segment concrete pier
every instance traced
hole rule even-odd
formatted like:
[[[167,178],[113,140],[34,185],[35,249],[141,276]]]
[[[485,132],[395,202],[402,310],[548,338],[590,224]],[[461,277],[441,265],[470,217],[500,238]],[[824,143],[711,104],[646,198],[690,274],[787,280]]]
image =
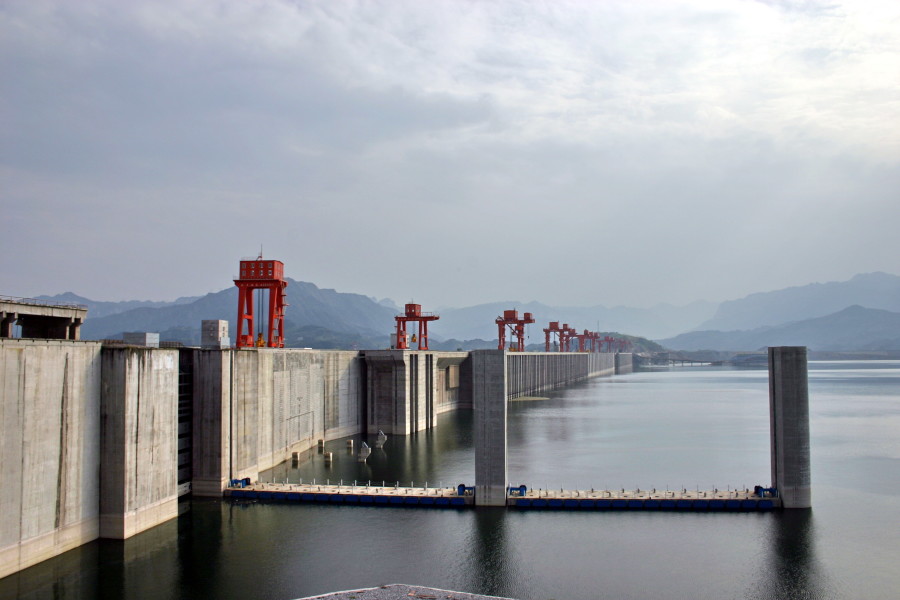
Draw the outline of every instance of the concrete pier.
[[[772,483],[777,489],[784,508],[811,508],[810,444],[807,357],[807,347],[769,347],[768,352],[770,402],[770,423]]]
[[[103,466],[100,478],[100,536],[106,538],[125,539],[177,516],[177,503],[178,351],[131,347],[105,349],[102,355],[101,428],[100,446]]]
[[[480,506],[505,506],[507,491],[507,352],[500,350],[479,350],[471,352],[474,420],[474,429],[476,484],[476,504]]]
[[[96,539],[99,533],[100,479],[101,464],[100,435],[101,344],[97,343],[40,340],[0,339],[0,490],[0,578]]]

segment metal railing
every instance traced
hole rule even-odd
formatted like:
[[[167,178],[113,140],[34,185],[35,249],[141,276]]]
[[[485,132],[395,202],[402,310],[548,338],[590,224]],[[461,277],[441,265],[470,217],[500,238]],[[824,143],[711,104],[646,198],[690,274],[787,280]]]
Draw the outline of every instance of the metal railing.
[[[14,303],[44,306],[55,307],[74,308],[86,310],[89,308],[85,305],[81,304],[56,302],[31,298],[16,297],[0,295],[0,301],[12,302]]]

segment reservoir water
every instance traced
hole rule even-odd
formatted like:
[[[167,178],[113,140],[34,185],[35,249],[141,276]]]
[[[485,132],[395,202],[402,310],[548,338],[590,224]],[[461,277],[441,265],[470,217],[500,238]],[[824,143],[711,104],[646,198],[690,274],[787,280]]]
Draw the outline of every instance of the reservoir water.
[[[334,591],[399,582],[525,599],[600,598],[900,598],[900,367],[900,361],[810,362],[813,510],[760,513],[584,512],[360,507],[195,500],[180,518],[124,542],[100,540],[0,581],[0,598],[227,598],[284,600]],[[509,404],[509,482],[537,488],[658,489],[750,487],[770,483],[767,370],[684,367],[591,380],[550,394],[548,399]],[[346,451],[346,439],[328,443],[335,460],[329,467],[316,452],[296,466],[286,463],[262,475],[268,481],[380,481],[436,485],[475,484],[470,410],[443,415],[436,430],[407,437],[392,437],[363,464]]]

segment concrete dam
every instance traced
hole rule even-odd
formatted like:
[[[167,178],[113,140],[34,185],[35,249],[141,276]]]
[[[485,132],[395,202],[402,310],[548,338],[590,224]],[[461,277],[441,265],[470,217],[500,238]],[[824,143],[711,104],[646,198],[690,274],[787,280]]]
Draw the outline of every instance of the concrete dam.
[[[435,427],[438,414],[461,408],[475,409],[477,428],[479,407],[504,417],[507,398],[537,394],[587,378],[632,371],[630,353],[529,353],[498,351],[444,352],[405,350],[337,351],[265,348],[247,349],[150,348],[82,342],[72,333],[65,339],[0,339],[0,446],[2,450],[0,500],[0,578],[98,538],[125,539],[179,515],[179,498],[189,495],[221,496],[231,479],[258,479],[259,473],[317,445],[319,441],[382,430],[390,435],[408,435]],[[501,424],[503,446],[491,445],[488,478],[483,481],[485,500],[505,486],[505,421]]]

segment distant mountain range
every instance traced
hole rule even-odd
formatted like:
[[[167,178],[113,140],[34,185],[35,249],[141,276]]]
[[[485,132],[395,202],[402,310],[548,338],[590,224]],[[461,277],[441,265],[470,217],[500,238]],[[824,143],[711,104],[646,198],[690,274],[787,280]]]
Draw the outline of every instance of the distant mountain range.
[[[81,304],[88,307],[88,312],[91,318],[98,318],[139,308],[159,308],[176,305],[192,303],[202,297],[199,296],[189,297],[182,297],[171,302],[149,301],[118,301],[114,302],[102,301],[95,301],[75,294],[71,292],[67,292],[53,296],[38,296],[37,299],[46,300],[63,303]]]
[[[712,318],[691,329],[699,331],[712,330],[724,331],[745,330],[768,326],[772,326],[829,315],[854,305],[900,313],[900,277],[880,272],[856,275],[848,281],[840,282],[816,283],[769,292],[752,294],[742,299],[722,302]]]
[[[723,350],[732,351],[753,350],[772,345],[804,345],[815,351],[900,351],[900,276],[878,272],[858,275],[845,282],[816,283],[769,292],[752,294],[742,299],[723,302],[713,317],[690,332],[656,341],[665,346],[675,350]]]
[[[846,282],[819,283],[756,294],[724,303],[698,302],[679,307],[665,304],[643,309],[623,307],[555,307],[536,302],[498,302],[462,308],[446,308],[440,311],[440,319],[429,326],[430,348],[447,350],[494,347],[497,333],[494,319],[508,309],[534,313],[536,323],[528,328],[528,345],[537,348],[544,342],[542,330],[550,320],[567,323],[578,330],[618,331],[629,335],[655,338],[661,345],[674,350],[707,350],[734,351],[753,350],[769,345],[806,345],[815,350],[863,351],[900,350],[900,333],[894,328],[900,315],[900,277],[884,273],[859,274]],[[319,288],[311,283],[289,279],[285,332],[287,345],[294,347],[335,348],[386,348],[399,308],[389,299],[378,300],[368,296]],[[184,297],[171,302],[128,301],[118,302],[97,302],[71,293],[39,297],[47,300],[85,304],[90,311],[81,332],[84,339],[119,338],[124,331],[158,331],[163,339],[198,345],[200,322],[205,319],[228,319],[233,339],[236,331],[237,288],[230,288],[198,297]],[[652,342],[636,340],[642,348],[654,349]]]
[[[900,313],[854,305],[832,314],[821,317],[749,330],[725,331],[694,331],[658,341],[665,347],[677,350],[695,351],[700,350],[735,351],[763,349],[768,346],[797,345],[806,346],[815,351],[865,352],[870,351],[900,351]]]

